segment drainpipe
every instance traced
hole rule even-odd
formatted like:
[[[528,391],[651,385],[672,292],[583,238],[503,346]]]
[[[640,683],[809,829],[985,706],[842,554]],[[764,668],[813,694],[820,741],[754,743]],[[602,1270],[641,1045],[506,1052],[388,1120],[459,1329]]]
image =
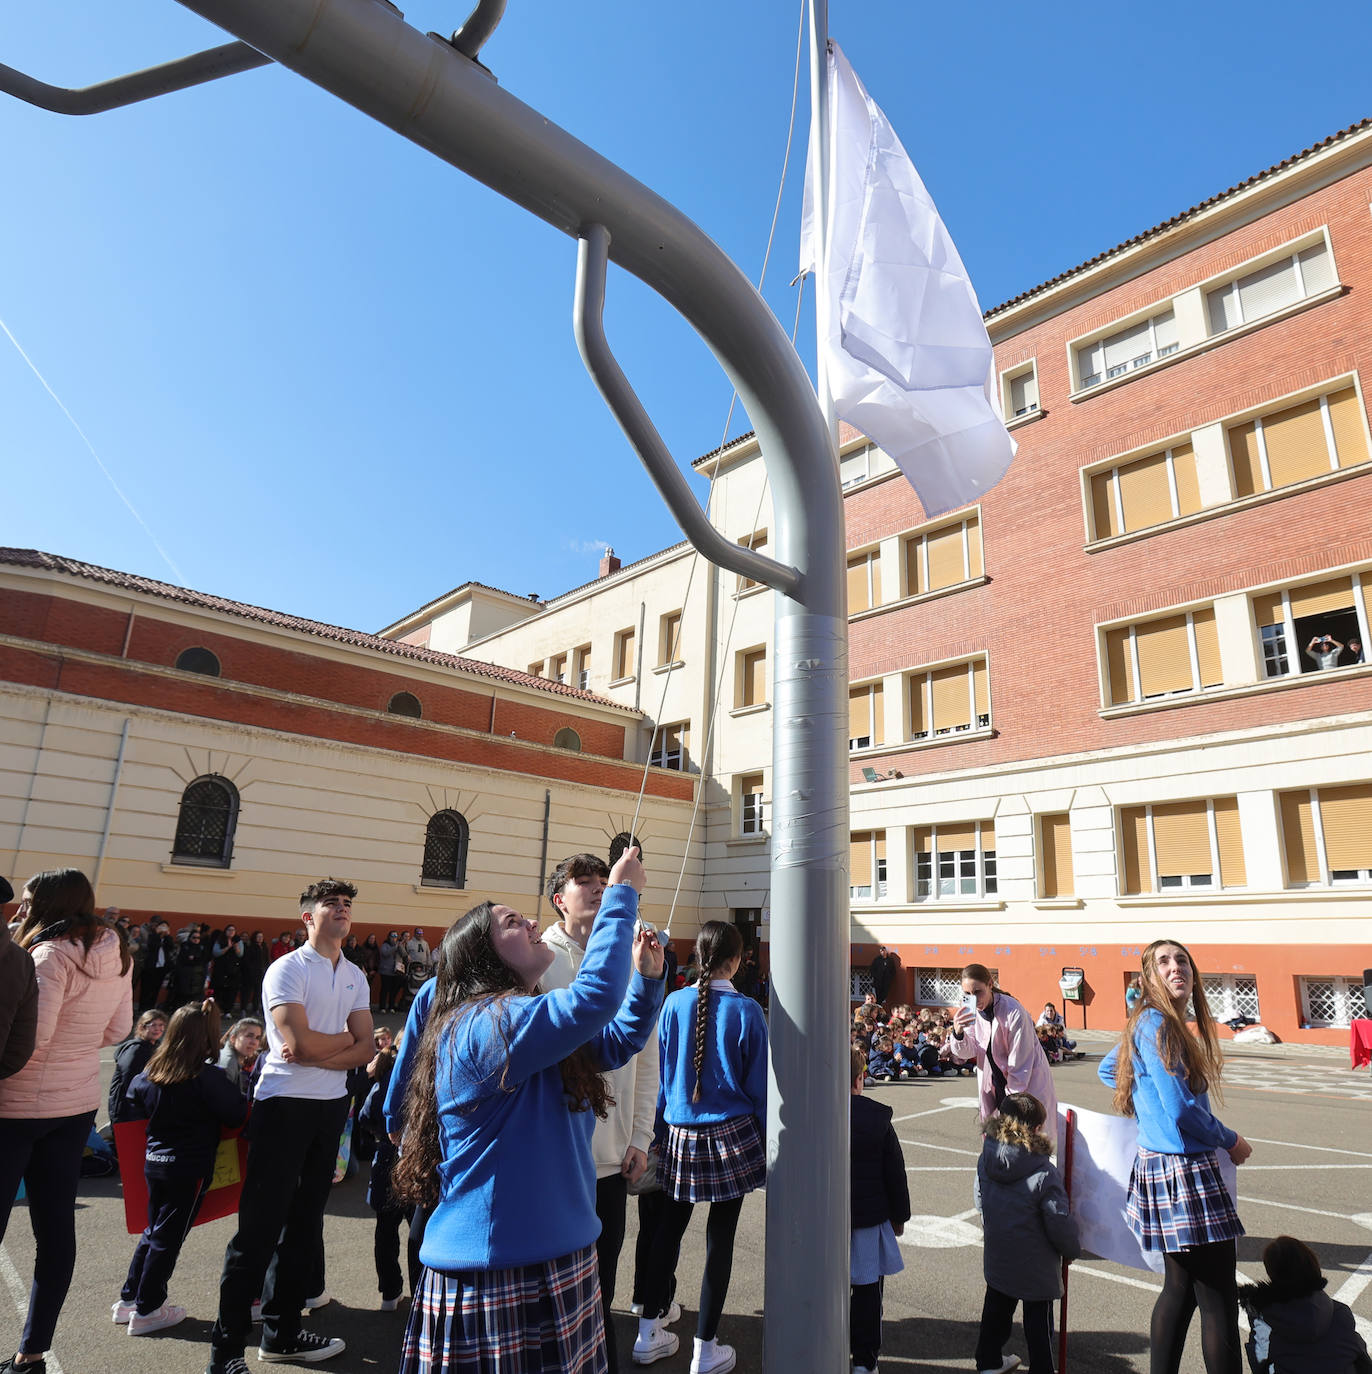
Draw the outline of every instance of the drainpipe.
[[[99,846],[96,857],[92,879],[92,885],[98,894],[102,870],[111,831],[117,793],[121,777],[131,721],[127,716],[124,720],[113,773],[108,804]]]

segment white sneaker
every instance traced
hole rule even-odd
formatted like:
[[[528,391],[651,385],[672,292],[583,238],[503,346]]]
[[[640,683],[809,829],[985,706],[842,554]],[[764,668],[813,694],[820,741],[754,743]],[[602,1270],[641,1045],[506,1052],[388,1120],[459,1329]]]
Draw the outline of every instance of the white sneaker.
[[[123,1302],[122,1298],[113,1303],[111,1309],[113,1322],[117,1324],[126,1325],[136,1312],[136,1304]]]
[[[128,1335],[133,1336],[148,1334],[177,1325],[186,1317],[186,1309],[181,1306],[164,1303],[160,1308],[149,1314],[141,1315],[135,1311],[128,1323]]]
[[[632,1303],[629,1310],[632,1315],[640,1318],[643,1314],[644,1308],[641,1302]]]
[[[647,1365],[676,1354],[680,1346],[679,1336],[663,1328],[660,1320],[639,1318],[639,1333],[633,1346],[632,1359],[635,1364]]]
[[[1008,1374],[1019,1367],[1021,1362],[1018,1356],[1011,1354],[1005,1356],[1000,1365],[992,1369],[979,1371],[979,1374]]]
[[[662,1326],[670,1326],[680,1319],[682,1310],[678,1302],[672,1301],[666,1314],[660,1318]]]
[[[707,1341],[694,1337],[694,1347],[692,1360],[690,1366],[690,1374],[723,1374],[734,1369],[736,1361],[736,1353],[733,1347],[713,1339]]]

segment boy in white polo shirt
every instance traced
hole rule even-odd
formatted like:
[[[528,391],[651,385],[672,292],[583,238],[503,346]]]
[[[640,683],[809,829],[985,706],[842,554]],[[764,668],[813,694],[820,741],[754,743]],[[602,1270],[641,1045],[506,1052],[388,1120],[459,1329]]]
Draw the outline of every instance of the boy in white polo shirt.
[[[236,1232],[227,1249],[221,1280],[219,1314],[211,1335],[212,1356],[205,1374],[249,1374],[243,1356],[255,1298],[263,1294],[263,1329],[259,1359],[310,1364],[342,1352],[344,1341],[301,1331],[300,1314],[308,1295],[304,1286],[322,1248],[322,1226],[347,1109],[346,1071],[369,1061],[374,1053],[369,985],[361,968],[341,956],[342,945],[350,929],[355,886],[329,877],[311,885],[299,898],[308,943],[270,964],[263,983],[268,1049],[247,1131],[250,1146]]]

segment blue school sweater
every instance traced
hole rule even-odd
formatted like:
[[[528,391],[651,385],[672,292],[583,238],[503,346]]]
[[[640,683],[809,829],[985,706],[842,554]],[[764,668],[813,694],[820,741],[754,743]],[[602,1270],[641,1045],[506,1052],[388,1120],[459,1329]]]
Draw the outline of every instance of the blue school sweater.
[[[767,1029],[759,1004],[720,980],[712,980],[710,989],[708,1038],[701,1078],[701,1099],[692,1103],[696,1080],[693,1064],[698,988],[688,988],[670,994],[664,1006],[659,1031],[661,1074],[660,1107],[665,1120],[672,1125],[695,1128],[747,1116],[755,1116],[760,1130],[765,1132],[767,1087]]]
[[[420,1253],[424,1266],[447,1272],[522,1266],[563,1257],[593,1244],[599,1234],[591,1140],[596,1118],[589,1109],[570,1111],[563,1087],[559,1061],[584,1044],[602,1069],[618,1068],[643,1048],[654,1025],[664,989],[662,980],[648,982],[630,968],[637,895],[629,885],[617,884],[607,888],[579,973],[570,987],[534,996],[513,996],[473,1005],[445,1027],[436,1070],[440,1143],[440,1199],[428,1223]]]

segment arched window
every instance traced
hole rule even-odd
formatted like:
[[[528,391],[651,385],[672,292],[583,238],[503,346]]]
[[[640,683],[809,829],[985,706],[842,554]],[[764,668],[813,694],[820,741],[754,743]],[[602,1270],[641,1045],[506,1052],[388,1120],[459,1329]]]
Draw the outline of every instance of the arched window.
[[[221,665],[216,655],[205,647],[197,646],[184,650],[178,657],[175,665],[177,669],[214,677],[221,676]]]
[[[609,850],[609,863],[612,868],[628,847],[635,846],[640,849],[640,858],[642,858],[642,846],[638,837],[627,832],[621,832],[612,839]]]
[[[389,713],[419,719],[422,715],[422,709],[418,698],[410,692],[402,691],[393,695],[389,702],[387,709]]]
[[[194,780],[183,792],[172,854],[172,863],[227,868],[231,865],[234,834],[239,811],[239,794],[232,782],[219,775],[207,775]]]
[[[461,814],[452,810],[443,810],[432,816],[427,826],[421,880],[421,885],[460,888],[464,888],[469,831],[468,823]]]
[[[562,748],[574,752],[581,752],[581,739],[577,732],[569,727],[565,727],[557,730],[553,741],[554,747]]]

